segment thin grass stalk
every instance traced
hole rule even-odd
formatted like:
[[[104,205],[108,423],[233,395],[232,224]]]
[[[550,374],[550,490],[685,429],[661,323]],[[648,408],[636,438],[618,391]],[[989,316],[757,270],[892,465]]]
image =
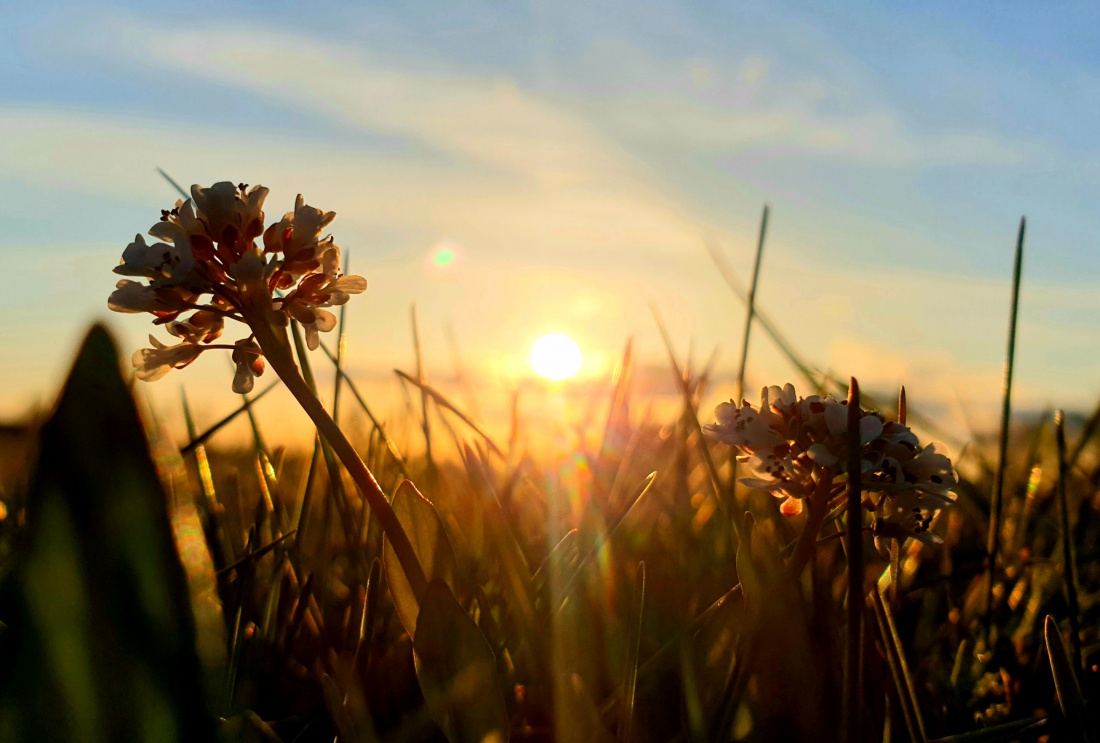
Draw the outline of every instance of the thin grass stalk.
[[[658,472],[654,471],[646,477],[640,490],[618,517],[606,525],[603,533],[594,540],[589,550],[576,559],[573,571],[557,599],[557,607],[554,614],[560,613],[569,597],[579,584],[583,572],[593,559],[597,556],[616,534],[619,528],[633,509],[652,488]]]
[[[860,393],[857,380],[852,376],[849,388],[847,418],[848,480],[846,549],[848,564],[847,570],[848,586],[846,638],[846,653],[843,696],[843,716],[845,720],[845,739],[850,743],[855,743],[861,739],[862,669],[860,660],[863,608],[863,549],[861,483]]]
[[[246,411],[281,383],[281,380],[276,380],[249,399],[242,405],[197,436],[191,436],[189,443],[180,448],[181,454],[185,455],[191,452],[197,447],[204,445],[212,436],[231,422],[238,416]]]
[[[163,178],[180,194],[182,198],[186,200],[191,198],[190,194],[185,191],[177,182],[160,167],[155,167],[157,173]]]
[[[645,600],[646,570],[644,562],[639,562],[627,640],[627,655],[624,669],[623,692],[617,736],[617,743],[628,743],[632,738],[632,731],[639,664],[639,656]]]
[[[223,532],[218,516],[219,507],[209,462],[204,446],[199,444],[192,450],[199,477],[202,498],[197,499],[199,512],[203,530],[215,570],[226,564],[226,552]],[[185,390],[181,387],[181,400],[188,436],[192,440],[196,439],[196,432],[194,421]]]
[[[444,325],[445,337],[451,357],[453,367],[457,382],[465,397],[467,405],[474,417],[480,418],[481,416],[475,388],[471,381],[453,326],[449,322]]]
[[[1066,459],[1066,448],[1063,411],[1057,410],[1054,416],[1058,455],[1058,482],[1057,491],[1060,514],[1060,523],[1062,534],[1063,575],[1071,632],[1071,640],[1075,672],[1082,673],[1084,668],[1082,659],[1080,613],[1076,583],[1077,570],[1073,550],[1073,535],[1070,529],[1067,490],[1068,463]]]
[[[451,412],[483,439],[493,452],[504,459],[503,451],[497,446],[488,433],[469,416],[462,411],[440,392],[420,378],[415,378],[401,370],[395,369],[395,373],[401,380],[417,387],[426,398],[431,398],[438,406]]]
[[[686,417],[690,419],[690,423],[699,440],[699,446],[709,478],[713,494],[724,516],[728,517],[733,529],[735,538],[740,542],[740,527],[737,518],[727,508],[721,496],[722,492],[721,481],[701,427],[690,387],[676,360],[670,337],[656,306],[651,303],[651,310],[669,357],[669,361],[683,397]]]
[[[907,696],[919,734],[917,741],[925,741],[927,737],[927,732],[920,708],[915,686],[908,665],[903,645],[891,612],[889,607],[879,594],[878,599],[889,634],[889,639],[896,657],[904,686],[898,690]]]
[[[919,741],[923,739],[915,720],[903,673],[900,666],[895,646],[885,618],[884,602],[876,586],[872,591],[872,601],[880,634],[883,644],[890,673],[893,680],[906,726],[912,741]]]
[[[755,302],[761,264],[769,217],[769,206],[764,204],[758,236],[757,247],[754,260],[752,278],[746,301],[746,315],[744,327],[740,359],[738,367],[737,386],[737,402],[744,397],[744,382],[749,346],[751,329],[755,314]]]
[[[1011,411],[1011,393],[1014,367],[1018,304],[1026,223],[1026,218],[1021,218],[1016,245],[1012,285],[1012,292],[1010,309],[1008,341],[1004,374],[1001,424],[998,448],[998,464],[995,474],[993,491],[991,501],[989,527],[987,543],[988,575],[985,608],[985,628],[988,639],[992,628],[993,592],[996,576],[996,565],[1000,538],[1004,484],[1007,465],[1007,452]]]
[[[338,375],[343,381],[376,430],[378,430],[390,453],[404,478],[411,479],[404,458],[401,454],[395,442],[386,432],[385,428],[369,407],[352,379],[343,368],[337,365],[336,357],[322,341],[319,346],[329,359],[335,366]]]
[[[434,478],[435,465],[432,454],[431,431],[428,405],[429,395],[421,385],[421,400],[422,429],[425,442],[425,455],[430,479]],[[422,385],[426,383],[423,367],[422,347],[420,339],[416,307],[413,303],[410,312],[410,316],[412,329],[416,368],[416,380]]]
[[[767,315],[761,311],[755,311],[755,316],[759,325],[772,340],[781,352],[803,377],[811,387],[816,388],[820,385],[820,375],[816,373],[805,363]],[[736,276],[725,257],[719,252],[717,246],[707,241],[706,247],[719,272],[733,293],[743,302],[748,302],[748,294],[738,285]]]

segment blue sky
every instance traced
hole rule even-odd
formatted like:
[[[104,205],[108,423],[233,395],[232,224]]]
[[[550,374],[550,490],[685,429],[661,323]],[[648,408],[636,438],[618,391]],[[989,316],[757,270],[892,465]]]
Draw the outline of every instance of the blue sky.
[[[189,4],[2,4],[0,51],[0,256],[9,267],[0,318],[10,342],[0,365],[0,412],[13,415],[31,399],[48,401],[85,322],[104,315],[118,253],[176,197],[153,171],[160,165],[184,183],[238,180],[269,185],[268,218],[291,208],[296,193],[340,216],[331,228],[371,287],[351,308],[353,359],[365,372],[409,365],[408,307],[416,301],[433,365],[444,375],[450,364],[443,328],[452,326],[466,356],[493,384],[513,384],[531,340],[555,330],[576,336],[597,370],[633,335],[647,359],[662,358],[647,304],[657,302],[685,353],[690,339],[701,355],[720,347],[720,368],[732,372],[740,340],[741,312],[715,273],[702,245],[714,240],[746,276],[762,203],[774,211],[760,291],[761,303],[811,361],[884,389],[905,382],[916,405],[924,398],[945,411],[962,399],[978,421],[995,418],[1015,231],[1021,214],[1030,219],[1017,384],[1022,405],[1088,406],[1100,388],[1099,114],[1100,10],[1084,3],[1042,7],[1021,3],[835,3],[825,14],[805,3],[500,3],[309,4],[220,2]],[[791,374],[761,335],[755,337],[751,383],[784,382]],[[178,383],[214,384],[226,369],[205,359],[162,384],[174,397]],[[425,255],[443,243],[459,246],[460,259],[447,271],[426,270]],[[109,318],[130,349],[150,330],[140,317]]]

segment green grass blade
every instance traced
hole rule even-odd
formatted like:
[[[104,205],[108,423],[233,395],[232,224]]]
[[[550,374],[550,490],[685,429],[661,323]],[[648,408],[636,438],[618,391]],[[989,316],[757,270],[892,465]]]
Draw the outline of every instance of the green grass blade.
[[[337,373],[347,386],[362,410],[367,416],[371,423],[380,433],[397,466],[405,479],[411,479],[407,469],[406,462],[393,439],[387,434],[385,428],[366,402],[354,382],[344,369],[337,365]],[[320,347],[332,363],[336,365],[336,357],[322,341]]]
[[[1019,293],[1022,276],[1022,265],[1026,223],[1026,218],[1021,218],[1016,245],[1012,284],[1008,339],[1004,375],[1000,433],[998,444],[998,461],[990,504],[990,517],[987,540],[988,577],[985,606],[985,624],[987,637],[992,627],[993,590],[997,575],[996,566],[999,548],[1002,514],[1002,505],[1007,463],[1007,453],[1011,412],[1011,395],[1014,370]]]
[[[744,396],[744,381],[749,349],[750,334],[755,314],[757,289],[769,217],[769,207],[766,203],[763,208],[753,268],[752,278],[746,301],[746,316],[742,340],[742,345],[737,378],[737,394],[736,398],[739,402]]]
[[[258,393],[247,399],[245,403],[197,436],[193,436],[189,443],[180,448],[181,454],[185,455],[192,452],[196,447],[204,445],[212,436],[235,419],[241,414],[247,412],[250,406],[255,404],[281,383],[281,382],[277,379]]]
[[[185,201],[191,198],[190,194],[181,187],[177,181],[176,181],[160,167],[156,168],[157,173],[173,187]]]

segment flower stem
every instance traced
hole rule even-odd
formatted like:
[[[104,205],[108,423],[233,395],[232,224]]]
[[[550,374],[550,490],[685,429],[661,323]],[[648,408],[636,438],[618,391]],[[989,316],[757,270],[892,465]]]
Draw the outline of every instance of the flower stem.
[[[788,564],[792,576],[796,577],[800,575],[812,556],[817,543],[817,536],[825,519],[829,512],[828,502],[831,491],[833,478],[831,470],[819,467],[817,484],[814,491],[806,501],[807,518],[796,544],[794,552]]]
[[[320,401],[309,388],[291,354],[288,340],[284,331],[281,336],[265,322],[251,322],[251,326],[270,365],[315,424],[320,435],[326,440],[352,477],[389,541],[415,595],[419,597],[425,594],[428,584],[424,572],[410,541],[378,482]]]

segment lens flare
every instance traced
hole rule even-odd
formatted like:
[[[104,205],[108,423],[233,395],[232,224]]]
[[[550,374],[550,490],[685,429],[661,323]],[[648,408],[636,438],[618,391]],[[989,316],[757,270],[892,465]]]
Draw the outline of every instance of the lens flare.
[[[562,334],[549,334],[538,339],[532,346],[530,357],[532,367],[540,375],[548,379],[556,381],[563,380],[574,376],[580,369],[582,362],[582,356],[578,345],[570,338]]]

